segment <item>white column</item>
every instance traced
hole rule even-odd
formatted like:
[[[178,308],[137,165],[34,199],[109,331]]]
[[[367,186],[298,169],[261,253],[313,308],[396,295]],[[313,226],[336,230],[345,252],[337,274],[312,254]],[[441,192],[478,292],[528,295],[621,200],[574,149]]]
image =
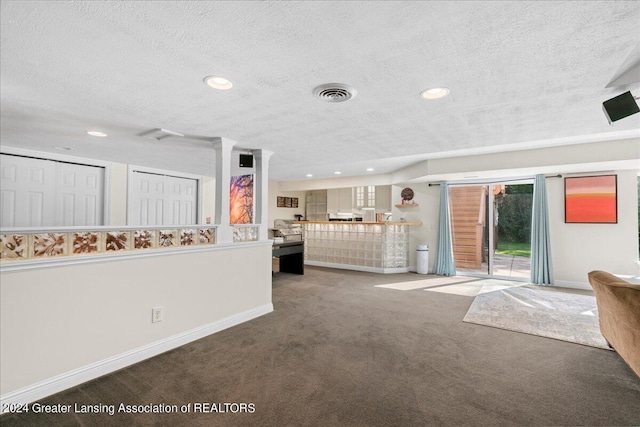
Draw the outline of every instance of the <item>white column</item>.
[[[255,212],[255,222],[260,224],[259,231],[259,240],[268,240],[268,227],[269,229],[268,218],[269,207],[268,198],[268,178],[269,160],[273,152],[261,149],[255,149],[252,153],[256,161],[256,172],[254,192]]]
[[[215,216],[214,223],[218,225],[216,243],[233,243],[233,229],[230,223],[230,200],[231,156],[232,150],[236,142],[227,138],[216,137],[211,139],[215,151],[216,159],[215,171],[216,175],[215,212]]]

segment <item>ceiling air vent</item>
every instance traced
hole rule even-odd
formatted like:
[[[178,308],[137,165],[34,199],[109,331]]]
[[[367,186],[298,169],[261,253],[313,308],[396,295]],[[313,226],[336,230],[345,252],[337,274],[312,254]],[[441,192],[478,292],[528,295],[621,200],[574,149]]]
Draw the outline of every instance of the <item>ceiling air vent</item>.
[[[161,140],[173,137],[184,137],[184,134],[166,129],[161,128],[157,128],[138,134],[138,136],[150,138],[160,141]]]
[[[356,89],[346,84],[334,83],[328,83],[316,87],[313,91],[314,96],[326,102],[345,102],[356,96]]]

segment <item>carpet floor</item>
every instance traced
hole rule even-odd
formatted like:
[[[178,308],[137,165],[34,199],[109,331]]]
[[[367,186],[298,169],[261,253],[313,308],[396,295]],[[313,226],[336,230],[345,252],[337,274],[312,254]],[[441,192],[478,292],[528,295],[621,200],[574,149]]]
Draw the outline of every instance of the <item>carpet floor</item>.
[[[5,415],[0,418],[2,426],[395,426],[640,425],[640,380],[615,352],[462,322],[473,297],[406,286],[407,290],[375,286],[429,280],[415,274],[387,275],[307,267],[303,276],[278,273],[273,280],[274,312],[218,333],[42,400],[45,404],[124,404],[251,403],[255,408],[254,413],[123,414],[37,414]],[[428,288],[450,286],[445,282]]]
[[[591,291],[566,290],[528,285],[487,292],[482,291],[475,298],[463,320],[467,322],[562,340],[609,350],[609,346],[600,331],[595,297]]]

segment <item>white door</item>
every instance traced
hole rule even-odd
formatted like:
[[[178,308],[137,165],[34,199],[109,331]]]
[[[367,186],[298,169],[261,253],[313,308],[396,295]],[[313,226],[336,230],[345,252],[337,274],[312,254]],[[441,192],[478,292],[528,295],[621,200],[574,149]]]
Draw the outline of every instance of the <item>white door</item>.
[[[54,212],[55,208],[55,169],[56,163],[52,161],[2,154],[0,158],[1,179],[0,183],[1,191],[1,227],[39,227],[56,225]]]
[[[103,217],[104,169],[100,167],[95,167],[66,163],[57,163],[56,172],[56,216],[59,222],[55,225],[74,226],[91,226],[103,224]]]
[[[0,220],[0,227],[90,226],[103,224],[104,183],[104,168],[92,166],[66,163],[49,160],[2,154],[0,158],[1,215]]]
[[[196,223],[197,209],[197,180],[172,176],[162,175],[138,171],[134,171],[131,175],[130,218],[130,225],[187,225]]]

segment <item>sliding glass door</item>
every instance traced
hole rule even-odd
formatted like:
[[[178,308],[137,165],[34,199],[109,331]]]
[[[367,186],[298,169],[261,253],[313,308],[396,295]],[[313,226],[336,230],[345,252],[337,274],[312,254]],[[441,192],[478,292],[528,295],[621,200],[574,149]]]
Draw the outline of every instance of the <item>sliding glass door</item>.
[[[458,186],[450,186],[450,197],[451,219],[454,259],[457,272],[461,274],[528,279],[530,275],[530,252],[531,215],[533,192],[533,183],[525,181]]]

